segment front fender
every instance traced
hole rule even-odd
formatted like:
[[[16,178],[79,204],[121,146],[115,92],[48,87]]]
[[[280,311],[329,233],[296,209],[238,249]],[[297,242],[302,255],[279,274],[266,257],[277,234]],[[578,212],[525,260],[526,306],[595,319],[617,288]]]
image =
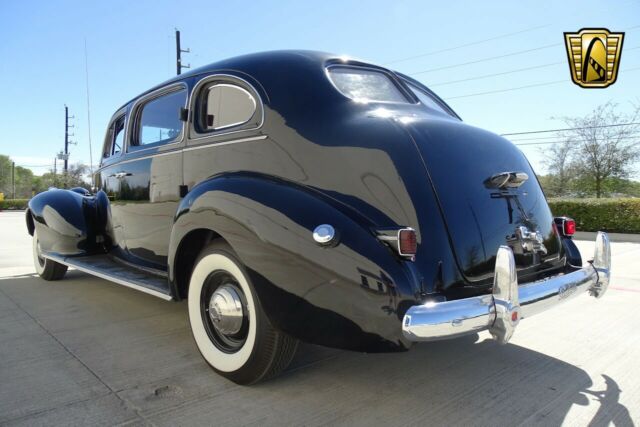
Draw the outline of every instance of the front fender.
[[[169,252],[170,280],[175,283],[174,263],[182,241],[191,232],[201,229],[211,230],[223,237],[232,247],[249,272],[260,300],[273,324],[280,329],[304,341],[341,348],[365,351],[384,351],[404,349],[407,344],[401,333],[401,319],[407,307],[416,303],[417,284],[406,265],[375,237],[366,219],[315,190],[289,182],[262,176],[236,173],[213,178],[196,186],[183,200],[176,215]],[[333,225],[339,236],[338,245],[320,246],[311,238],[314,227],[326,223]]]
[[[32,221],[27,220],[27,227],[30,234],[36,231],[42,250],[68,256],[89,254],[94,253],[102,247],[106,218],[105,197],[84,195],[72,190],[51,189],[35,196],[29,201],[27,215],[31,215]]]

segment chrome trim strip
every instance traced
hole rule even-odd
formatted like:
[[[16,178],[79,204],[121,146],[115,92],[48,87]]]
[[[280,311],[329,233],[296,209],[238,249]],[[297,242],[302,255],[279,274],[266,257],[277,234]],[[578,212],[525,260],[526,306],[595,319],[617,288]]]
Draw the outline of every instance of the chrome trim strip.
[[[491,294],[457,300],[438,302],[433,301],[410,307],[403,319],[402,330],[404,337],[410,341],[429,341],[454,337],[484,330],[489,330],[495,339],[502,343],[508,342],[521,318],[526,318],[546,310],[588,291],[593,296],[600,298],[606,291],[610,279],[611,265],[609,238],[605,232],[599,232],[597,236],[593,260],[590,265],[574,272],[518,286],[515,266],[511,249],[505,246],[500,247],[496,257],[496,264],[493,290]]]
[[[63,257],[50,254],[42,254],[43,257],[68,266],[108,281],[122,285],[129,288],[149,294],[167,301],[171,301],[174,299],[171,295],[162,293],[155,290],[108,275],[95,270],[90,269],[83,266],[73,263],[73,258]]]
[[[232,144],[266,139],[267,135],[262,135],[258,136],[213,143],[204,143],[194,146],[187,147],[182,149],[177,149],[166,152],[156,153],[124,160],[99,168],[94,172],[99,172],[107,167],[124,164],[136,161],[157,157],[179,154],[183,152],[197,150],[205,148],[215,148],[213,147]]]
[[[107,167],[115,166],[132,162],[151,158],[171,155],[180,154],[183,152],[179,149],[175,149],[170,151],[151,154],[146,155],[127,159],[111,164],[107,166],[104,166],[96,170],[97,173]],[[144,150],[139,150],[142,151]]]
[[[216,144],[215,142],[203,143],[195,146],[191,146],[183,149],[184,152],[189,151],[197,150],[205,148],[213,148],[219,146],[232,144],[260,140],[266,139],[268,137],[265,135],[260,135],[260,136],[244,138],[233,140],[217,142]]]

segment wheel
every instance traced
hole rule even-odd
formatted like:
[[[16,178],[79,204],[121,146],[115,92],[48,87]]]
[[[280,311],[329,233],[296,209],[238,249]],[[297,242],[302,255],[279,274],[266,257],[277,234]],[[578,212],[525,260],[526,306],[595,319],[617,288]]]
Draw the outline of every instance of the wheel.
[[[32,250],[35,268],[40,277],[48,281],[52,281],[59,280],[63,278],[68,268],[66,265],[61,264],[49,259],[43,258],[41,255],[41,249],[36,230],[34,230],[32,242]]]
[[[189,284],[188,299],[189,318],[193,335],[199,350],[206,362],[218,373],[236,383],[245,385],[250,384],[276,376],[289,365],[297,349],[298,341],[276,329],[271,325],[256,295],[255,289],[242,264],[227,244],[213,243],[202,251],[194,267]]]

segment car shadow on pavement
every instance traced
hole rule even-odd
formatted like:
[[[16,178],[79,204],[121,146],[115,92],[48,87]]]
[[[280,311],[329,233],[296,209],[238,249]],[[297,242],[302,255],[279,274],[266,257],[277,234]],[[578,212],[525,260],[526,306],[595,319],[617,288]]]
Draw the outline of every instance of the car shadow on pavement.
[[[620,403],[621,390],[614,379],[602,374],[605,387],[601,390],[593,390],[594,381],[601,382],[599,377],[593,380],[584,370],[556,358],[514,344],[500,345],[489,339],[480,339],[477,334],[452,340],[415,345],[409,352],[392,354],[359,354],[326,349],[303,344],[295,361],[283,377],[258,387],[282,391],[283,387],[297,388],[295,383],[308,376],[312,376],[316,397],[321,401],[324,388],[331,391],[338,380],[348,405],[362,401],[371,401],[375,407],[360,406],[347,411],[348,415],[334,420],[346,423],[354,417],[358,420],[356,424],[375,424],[376,420],[387,419],[399,424],[419,424],[428,421],[435,424],[466,425],[501,425],[530,424],[559,425],[564,421],[573,405],[586,406],[598,405],[595,414],[580,424],[633,426],[633,422],[627,408]],[[323,354],[326,361],[318,363]]]
[[[416,345],[408,353],[364,354],[302,344],[292,364],[280,377],[252,386],[237,386],[213,372],[200,356],[190,334],[186,303],[167,302],[72,270],[63,281],[45,282],[30,274],[0,280],[0,361],[0,380],[6,393],[0,392],[0,421],[46,422],[67,419],[76,411],[83,414],[89,406],[96,420],[116,422],[114,409],[123,421],[140,416],[155,425],[197,424],[236,425],[400,424],[471,425],[558,424],[579,414],[578,425],[634,425],[628,410],[620,401],[621,390],[612,376],[593,377],[577,366],[516,344],[499,345],[481,335]],[[586,419],[576,407],[590,407]]]

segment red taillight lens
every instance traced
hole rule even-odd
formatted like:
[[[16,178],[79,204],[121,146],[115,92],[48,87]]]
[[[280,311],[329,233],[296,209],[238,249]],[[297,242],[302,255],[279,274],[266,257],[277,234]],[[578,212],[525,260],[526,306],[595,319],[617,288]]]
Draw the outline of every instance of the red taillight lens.
[[[416,234],[413,229],[400,229],[398,237],[398,242],[399,254],[403,256],[412,256],[416,254],[417,248],[417,243]]]
[[[569,218],[566,218],[563,223],[563,231],[564,235],[569,236],[571,236],[575,234],[576,228],[576,224],[574,220]]]

